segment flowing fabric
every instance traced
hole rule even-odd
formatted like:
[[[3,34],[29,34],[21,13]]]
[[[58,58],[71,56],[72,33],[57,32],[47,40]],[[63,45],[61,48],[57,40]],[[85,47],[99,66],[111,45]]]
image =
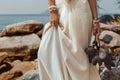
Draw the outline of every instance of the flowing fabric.
[[[50,26],[49,22],[45,27],[44,32],[38,53],[39,70],[40,80],[100,80],[100,79],[97,68],[91,64],[89,64],[88,59],[85,52],[84,51],[85,48],[89,46],[91,38],[92,28],[92,16],[89,4],[87,0],[70,0],[70,2],[69,3],[65,2],[68,0],[65,0],[58,4],[57,5],[57,6],[59,10],[60,20],[60,24],[58,28],[56,28],[52,26]]]

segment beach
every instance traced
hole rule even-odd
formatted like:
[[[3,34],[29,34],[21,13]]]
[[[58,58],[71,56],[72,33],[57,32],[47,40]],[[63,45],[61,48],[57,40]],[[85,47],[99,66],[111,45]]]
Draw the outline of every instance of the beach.
[[[49,15],[44,15],[45,14],[41,15],[0,15],[1,16],[0,23],[0,31],[1,29],[0,38],[0,80],[39,80],[38,77],[38,63],[37,54],[42,37],[43,29],[46,23],[49,22]],[[112,22],[115,19],[108,15],[106,17],[106,15],[102,17],[101,18],[102,23],[100,23],[100,25],[102,32],[101,31],[100,39],[103,41],[101,45],[104,43],[104,45],[105,45],[109,48],[110,52],[109,54],[112,55],[112,61],[116,64],[113,66],[111,71],[107,69],[103,61],[103,64],[99,67],[98,71],[100,72],[101,79],[104,80],[119,80],[120,78],[120,23],[117,21]],[[92,37],[92,40],[94,40],[94,37]]]

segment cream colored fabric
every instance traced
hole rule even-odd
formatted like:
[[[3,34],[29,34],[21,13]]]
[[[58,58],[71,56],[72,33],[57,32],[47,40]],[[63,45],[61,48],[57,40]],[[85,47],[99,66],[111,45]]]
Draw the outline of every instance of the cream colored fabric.
[[[64,0],[62,3],[58,4],[57,5],[59,9],[60,19],[60,25],[58,28],[58,29],[49,26],[49,22],[45,27],[44,32],[38,53],[39,67],[40,80],[100,80],[98,72],[96,68],[96,67],[91,64],[89,64],[88,59],[84,51],[84,49],[88,46],[90,42],[92,21],[92,17],[88,1],[86,0],[71,0],[71,2],[70,3],[66,3]]]

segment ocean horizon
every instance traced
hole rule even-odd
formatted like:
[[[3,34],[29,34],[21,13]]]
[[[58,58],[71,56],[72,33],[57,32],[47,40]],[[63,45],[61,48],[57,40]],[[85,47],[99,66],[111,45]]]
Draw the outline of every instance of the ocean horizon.
[[[5,27],[8,25],[9,25],[21,22],[30,20],[34,20],[42,22],[43,24],[47,24],[45,23],[49,22],[49,15],[35,14],[0,14],[0,31]]]
[[[49,13],[47,12],[45,12],[41,14],[0,14],[0,31],[5,27],[8,25],[9,25],[21,22],[29,20],[34,20],[42,22],[44,25],[49,22]],[[115,14],[99,14],[99,17],[103,15],[109,15],[113,16]]]

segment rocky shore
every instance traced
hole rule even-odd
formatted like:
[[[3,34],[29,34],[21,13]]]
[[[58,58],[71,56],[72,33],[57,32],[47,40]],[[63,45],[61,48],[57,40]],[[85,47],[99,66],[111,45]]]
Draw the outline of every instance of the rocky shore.
[[[38,77],[38,71],[37,56],[37,52],[39,48],[40,42],[41,40],[43,27],[44,27],[42,23],[37,21],[27,21],[19,23],[18,23],[6,26],[2,31],[0,34],[1,38],[0,36],[0,80],[39,80]],[[100,37],[101,40],[104,39],[105,43],[104,43],[109,49],[112,56],[113,61],[115,64],[111,71],[106,69],[106,68],[104,65],[104,64],[99,68],[100,74],[102,80],[120,80],[120,24],[107,24],[101,23],[100,26],[102,30]],[[109,34],[110,38],[108,36]]]
[[[24,22],[18,23],[6,26],[2,31],[0,34],[1,38],[0,36],[0,80],[38,80],[34,78],[39,78],[37,77],[38,75],[37,58],[37,53],[40,43],[40,39],[42,35],[43,24],[41,22],[35,21],[26,21]]]
[[[100,26],[102,31],[100,37],[101,40],[104,40],[104,43],[101,42],[101,46],[103,44],[107,46],[109,48],[109,52],[111,52],[108,54],[112,55],[112,61],[114,62],[115,66],[112,67],[112,70],[108,70],[103,63],[102,67],[101,65],[100,68],[100,75],[102,80],[120,80],[120,22],[114,20],[110,20],[112,21],[108,21],[107,23],[100,23]]]

